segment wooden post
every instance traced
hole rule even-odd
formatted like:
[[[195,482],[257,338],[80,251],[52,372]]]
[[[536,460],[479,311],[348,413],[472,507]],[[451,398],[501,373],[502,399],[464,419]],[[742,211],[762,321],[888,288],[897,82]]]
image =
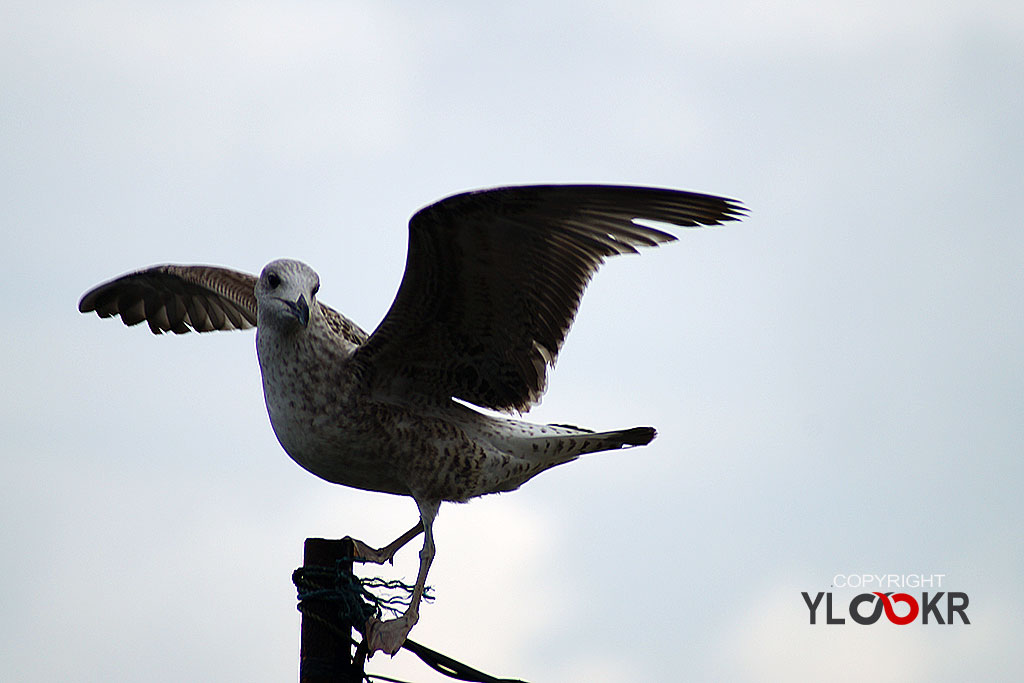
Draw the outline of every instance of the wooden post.
[[[336,681],[358,683],[363,680],[362,666],[353,662],[351,638],[352,624],[338,623],[338,615],[336,607],[327,602],[319,603],[310,600],[302,615],[300,654],[300,683],[327,683]],[[304,545],[304,567],[334,568],[339,561],[353,556],[354,548],[350,538],[336,540],[332,539],[306,538]],[[352,573],[351,558],[338,569]],[[333,584],[329,583],[320,587],[327,589],[333,588]]]

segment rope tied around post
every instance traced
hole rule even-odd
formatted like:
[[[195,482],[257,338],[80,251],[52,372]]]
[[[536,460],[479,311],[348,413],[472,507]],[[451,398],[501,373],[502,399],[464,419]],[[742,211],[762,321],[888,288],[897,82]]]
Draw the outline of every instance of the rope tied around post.
[[[339,622],[352,624],[359,631],[372,615],[380,618],[385,610],[397,614],[409,604],[414,586],[400,581],[357,577],[348,569],[354,558],[346,557],[335,560],[335,567],[313,566],[298,567],[293,573],[292,580],[296,587],[299,611],[305,613],[304,606],[309,601],[326,603],[336,608]],[[424,592],[423,600],[432,601],[433,597],[428,587]],[[391,595],[379,595],[370,589],[389,591]]]
[[[380,618],[385,610],[397,615],[409,604],[414,587],[401,581],[357,577],[352,570],[353,549],[350,539],[331,541],[320,539],[306,539],[305,565],[293,571],[292,580],[297,590],[298,609],[303,615],[303,639],[300,677],[301,681],[340,680],[362,681],[372,679],[395,680],[362,672],[366,656],[365,641],[357,643],[350,632],[353,628],[362,634],[368,619],[373,616]],[[402,647],[414,654],[434,670],[453,679],[477,683],[525,683],[519,680],[496,678],[410,640],[406,640]],[[307,650],[307,619],[330,632],[334,642],[329,648],[335,656],[325,656],[323,650],[329,646],[320,639],[316,654]],[[429,601],[433,599],[428,587],[422,597]],[[357,645],[354,660],[351,654],[352,645]]]

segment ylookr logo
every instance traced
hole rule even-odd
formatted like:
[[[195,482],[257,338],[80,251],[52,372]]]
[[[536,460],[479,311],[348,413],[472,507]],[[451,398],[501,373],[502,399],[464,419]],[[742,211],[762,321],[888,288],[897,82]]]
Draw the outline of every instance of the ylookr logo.
[[[971,624],[966,612],[970,600],[965,592],[931,591],[921,592],[919,601],[913,594],[905,592],[890,592],[874,591],[859,593],[850,600],[848,608],[849,617],[858,624],[869,625],[877,623],[884,614],[887,621],[897,625],[907,625],[919,619],[921,624],[934,623],[952,625],[957,614],[963,624]],[[939,588],[945,575],[887,575],[859,574],[849,575],[839,574],[834,577],[832,587],[845,588],[895,587],[900,588]],[[841,625],[846,623],[846,617],[834,615],[833,592],[819,592],[812,598],[809,592],[801,592],[803,599],[809,610],[809,624],[818,624],[819,609],[824,601],[825,625]]]

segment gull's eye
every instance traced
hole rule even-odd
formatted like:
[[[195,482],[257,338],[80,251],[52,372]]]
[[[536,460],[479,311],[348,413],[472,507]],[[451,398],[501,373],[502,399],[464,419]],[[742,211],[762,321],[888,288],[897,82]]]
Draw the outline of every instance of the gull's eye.
[[[275,273],[270,273],[267,277],[267,282],[271,289],[275,289],[281,284],[281,280],[279,276]]]
[[[319,283],[316,283],[312,289],[311,293],[314,297],[318,292],[320,287]]]

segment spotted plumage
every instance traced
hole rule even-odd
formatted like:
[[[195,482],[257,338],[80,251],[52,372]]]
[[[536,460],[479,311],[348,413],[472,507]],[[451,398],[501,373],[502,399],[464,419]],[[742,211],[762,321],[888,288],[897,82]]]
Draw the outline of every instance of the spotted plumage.
[[[383,562],[422,531],[425,537],[412,606],[398,619],[366,624],[371,648],[395,653],[418,618],[419,603],[434,550],[432,523],[442,501],[463,501],[490,493],[511,491],[546,469],[574,460],[581,454],[647,444],[656,436],[651,426],[597,433],[569,425],[540,425],[474,411],[467,403],[504,412],[525,411],[538,401],[589,280],[605,258],[673,240],[673,235],[635,222],[639,219],[688,227],[739,219],[744,212],[736,202],[712,196],[664,189],[614,186],[524,186],[457,194],[421,210],[410,220],[408,257],[402,284],[389,311],[372,335],[318,300],[319,276],[305,263],[287,259],[270,262],[259,277],[215,266],[161,265],[130,273],[88,291],[78,309],[108,317],[119,315],[128,326],[146,321],[154,333],[257,328],[257,347],[267,408],[276,436],[287,453],[301,466],[325,480],[355,488],[411,496],[419,506],[420,523],[380,550],[356,543],[363,560]]]

